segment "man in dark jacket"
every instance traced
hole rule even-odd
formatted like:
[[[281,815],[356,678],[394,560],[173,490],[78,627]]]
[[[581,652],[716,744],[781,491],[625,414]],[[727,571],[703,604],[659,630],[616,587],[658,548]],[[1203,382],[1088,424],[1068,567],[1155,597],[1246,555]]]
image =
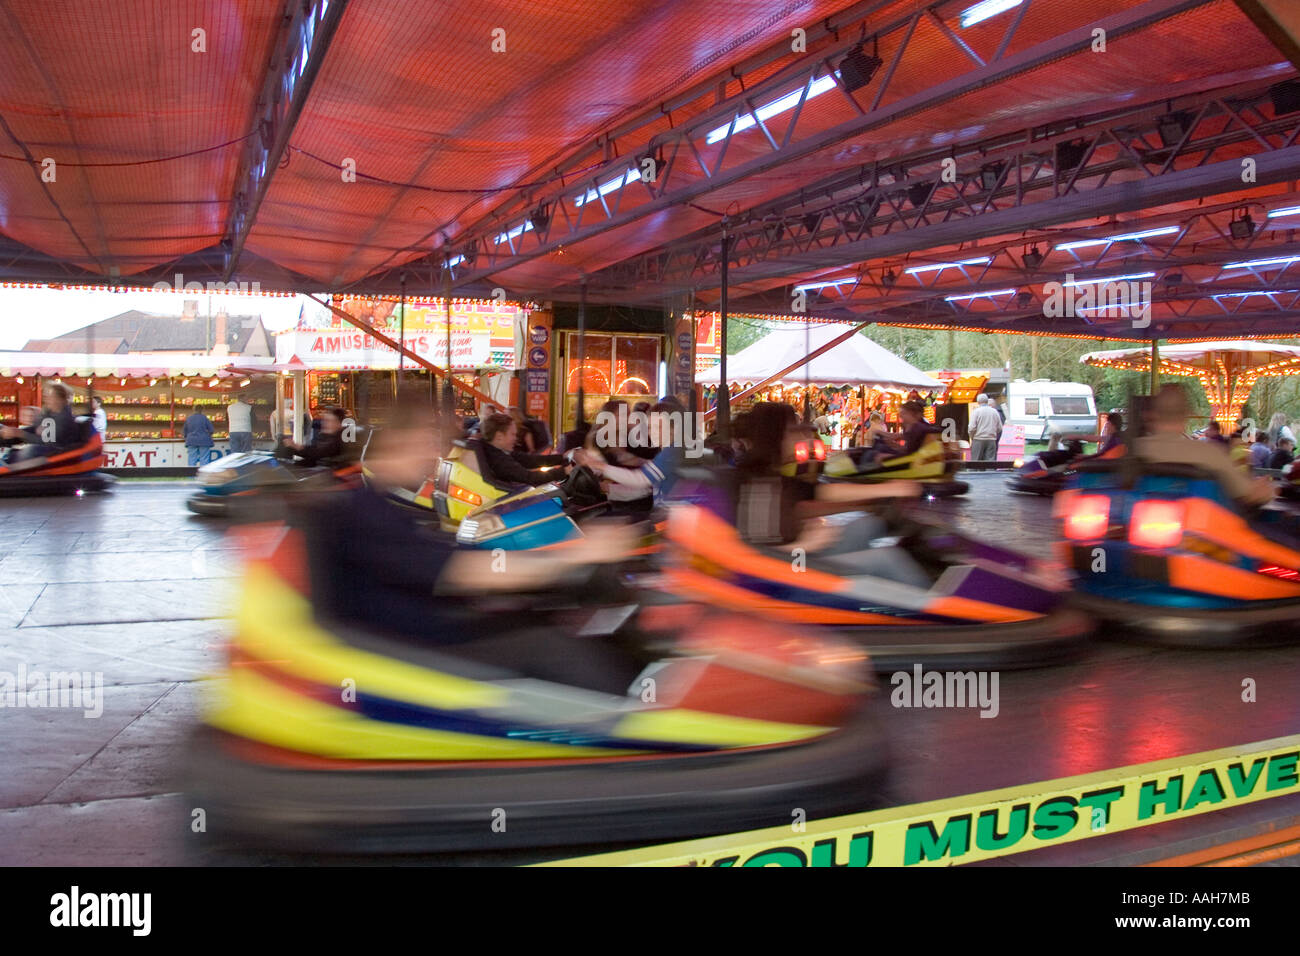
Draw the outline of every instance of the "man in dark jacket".
[[[48,383],[44,390],[45,406],[36,422],[30,426],[19,428],[8,426],[0,427],[0,437],[20,445],[11,455],[11,462],[52,455],[74,448],[79,444],[80,432],[71,409],[71,390],[63,383]]]
[[[342,438],[343,422],[346,417],[345,409],[337,407],[331,407],[323,410],[320,417],[320,430],[314,433],[312,440],[306,445],[288,441],[284,443],[286,449],[292,451],[297,459],[308,465],[315,466],[323,461],[344,457],[345,447]]]
[[[900,407],[899,415],[903,428],[901,436],[902,446],[899,451],[880,456],[883,457],[894,457],[913,454],[918,450],[930,434],[938,434],[942,431],[936,426],[930,424],[924,420],[924,407],[917,401],[906,401]]]
[[[1267,465],[1269,469],[1281,469],[1294,461],[1293,443],[1288,438],[1278,438],[1277,447],[1268,460]]]
[[[523,484],[535,486],[564,479],[563,470],[538,471],[533,469],[565,464],[564,456],[557,455],[534,455],[521,452],[512,452],[516,443],[518,425],[509,415],[497,413],[488,416],[482,426],[483,446],[491,478],[497,482]]]
[[[213,445],[213,424],[198,407],[184,420],[183,435],[190,467],[197,467],[203,463]]]

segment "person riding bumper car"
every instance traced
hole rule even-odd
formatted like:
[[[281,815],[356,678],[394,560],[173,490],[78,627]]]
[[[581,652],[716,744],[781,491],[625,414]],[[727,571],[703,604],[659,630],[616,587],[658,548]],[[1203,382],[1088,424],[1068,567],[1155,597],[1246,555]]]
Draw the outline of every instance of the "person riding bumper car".
[[[767,410],[756,407],[750,425],[751,444],[736,468],[691,471],[669,511],[663,590],[672,595],[801,625],[819,625],[863,647],[881,670],[929,662],[953,666],[1031,666],[1058,661],[1078,651],[1091,626],[1085,615],[1064,608],[1065,583],[1059,574],[1023,555],[962,536],[943,526],[911,517],[903,503],[924,493],[919,481],[864,486],[817,481],[816,471],[790,477],[778,465],[788,457],[791,429],[779,436]]]
[[[75,418],[76,434],[62,447],[30,446],[38,449],[38,453],[0,462],[0,497],[17,497],[95,493],[111,490],[117,478],[98,470],[105,464],[102,439],[89,417]],[[19,443],[14,449],[24,448]]]
[[[1112,629],[1159,643],[1203,647],[1292,643],[1300,637],[1300,515],[1270,506],[1274,490],[1269,480],[1250,477],[1247,469],[1233,462],[1224,444],[1186,439],[1184,430],[1189,411],[1188,399],[1179,384],[1167,383],[1143,405],[1148,433],[1135,439],[1126,458],[1080,464],[1075,481],[1055,499],[1055,513],[1062,523],[1062,555],[1075,574],[1074,603],[1106,622]]]
[[[538,456],[508,451],[513,446],[517,426],[505,415],[487,415],[482,437],[455,439],[448,453],[437,461],[433,475],[424,479],[418,486],[390,488],[389,493],[398,503],[422,515],[436,518],[442,531],[454,534],[470,513],[504,498],[552,481],[562,481],[565,475],[559,466],[560,456]]]
[[[284,444],[273,453],[236,453],[227,455],[198,469],[195,477],[201,488],[187,499],[187,507],[191,512],[207,517],[221,517],[247,521],[273,520],[284,517],[289,498],[296,495],[337,491],[355,487],[363,481],[360,461],[370,437],[368,430],[358,428],[332,409],[323,414],[322,438],[330,443],[319,449],[332,454],[314,454],[312,445],[299,449]]]
[[[578,582],[581,599],[557,616],[483,610],[471,603],[418,617],[421,633],[400,633],[333,613],[324,599],[336,585],[328,552],[314,537],[334,526],[309,518],[288,528],[272,554],[249,562],[228,672],[217,682],[191,745],[187,789],[219,839],[301,852],[394,853],[515,850],[689,838],[789,822],[791,807],[820,818],[863,809],[884,767],[884,750],[861,652],[821,636],[700,606],[645,607],[620,591],[606,596]],[[460,628],[474,629],[482,636],[464,640]]]
[[[1056,497],[1055,512],[1063,527],[1062,556],[1076,574],[1073,604],[1105,621],[1108,627],[1158,643],[1182,646],[1219,647],[1238,645],[1259,646],[1300,642],[1300,515],[1278,508],[1250,509],[1233,500],[1214,475],[1192,465],[1125,460],[1084,463],[1070,485]]]
[[[960,466],[955,456],[949,453],[938,429],[923,420],[924,407],[915,402],[906,402],[900,413],[906,422],[905,443],[900,453],[882,452],[875,448],[853,448],[831,454],[826,461],[823,473],[825,480],[839,482],[876,483],[897,480],[922,481],[927,498],[936,498],[963,495],[969,491],[969,483],[954,478]]]

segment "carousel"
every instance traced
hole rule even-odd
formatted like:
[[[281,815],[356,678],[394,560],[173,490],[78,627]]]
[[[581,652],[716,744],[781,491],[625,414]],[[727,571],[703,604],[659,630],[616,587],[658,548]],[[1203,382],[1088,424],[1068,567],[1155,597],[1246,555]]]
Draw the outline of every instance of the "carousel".
[[[1168,345],[1159,348],[1156,354],[1156,370],[1159,374],[1195,378],[1201,383],[1211,407],[1211,416],[1226,430],[1238,422],[1254,385],[1262,377],[1300,375],[1300,346],[1248,340],[1231,340]],[[1152,348],[1137,348],[1087,353],[1080,358],[1080,362],[1100,367],[1152,372]]]

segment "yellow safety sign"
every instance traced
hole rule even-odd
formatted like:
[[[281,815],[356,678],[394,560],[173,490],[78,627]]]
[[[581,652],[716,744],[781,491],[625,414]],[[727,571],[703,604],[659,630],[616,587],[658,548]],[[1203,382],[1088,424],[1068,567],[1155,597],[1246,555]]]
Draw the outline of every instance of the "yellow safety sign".
[[[1188,817],[1300,791],[1300,734],[1066,778],[804,823],[801,808],[791,807],[792,823],[782,826],[630,850],[546,862],[550,866],[895,866],[950,865],[968,863]]]

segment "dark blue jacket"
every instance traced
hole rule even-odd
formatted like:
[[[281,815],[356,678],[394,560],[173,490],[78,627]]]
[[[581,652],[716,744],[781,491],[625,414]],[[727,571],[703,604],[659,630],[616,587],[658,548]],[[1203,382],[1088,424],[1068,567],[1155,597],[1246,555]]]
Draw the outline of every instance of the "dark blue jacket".
[[[183,432],[185,444],[192,447],[206,448],[213,446],[213,424],[201,411],[196,410],[185,419]]]

